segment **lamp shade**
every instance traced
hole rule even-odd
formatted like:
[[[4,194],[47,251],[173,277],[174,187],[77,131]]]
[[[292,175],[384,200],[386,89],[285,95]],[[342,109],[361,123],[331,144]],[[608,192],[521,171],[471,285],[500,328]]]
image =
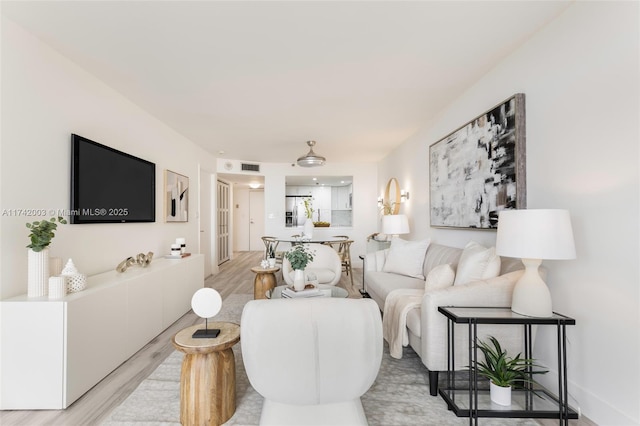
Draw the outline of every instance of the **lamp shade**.
[[[410,232],[409,228],[408,219],[406,215],[402,214],[396,215],[384,215],[382,218],[382,233],[385,234],[394,235],[405,234]]]
[[[529,259],[574,259],[576,256],[572,228],[568,210],[552,209],[527,209],[525,210],[504,210],[499,213],[498,226],[496,241],[496,254],[505,256]]]

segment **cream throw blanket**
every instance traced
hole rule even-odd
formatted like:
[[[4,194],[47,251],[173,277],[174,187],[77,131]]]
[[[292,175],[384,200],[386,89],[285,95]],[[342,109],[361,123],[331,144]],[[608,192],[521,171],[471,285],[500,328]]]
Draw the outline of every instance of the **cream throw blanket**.
[[[383,334],[384,338],[389,344],[390,354],[393,358],[402,359],[403,347],[409,345],[408,336],[408,332],[406,326],[406,317],[410,310],[420,306],[424,293],[424,289],[397,289],[390,292],[385,301],[383,313]]]

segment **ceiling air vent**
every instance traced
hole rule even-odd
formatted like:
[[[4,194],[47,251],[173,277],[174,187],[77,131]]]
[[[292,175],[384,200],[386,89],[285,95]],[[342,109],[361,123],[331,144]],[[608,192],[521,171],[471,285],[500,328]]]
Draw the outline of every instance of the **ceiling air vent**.
[[[252,164],[242,163],[241,166],[241,170],[244,171],[250,171],[259,172],[260,170],[260,165],[258,164]]]

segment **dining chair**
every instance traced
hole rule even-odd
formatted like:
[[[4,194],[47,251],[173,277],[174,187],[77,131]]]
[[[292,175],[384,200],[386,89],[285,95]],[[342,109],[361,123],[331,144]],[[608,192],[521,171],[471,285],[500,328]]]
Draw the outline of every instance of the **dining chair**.
[[[278,239],[276,237],[268,236],[263,236],[261,238],[265,246],[265,252],[264,259],[268,259],[270,257],[271,253],[276,260],[276,264],[282,264],[283,256],[284,256],[282,251],[278,252],[277,247],[279,243]]]
[[[337,251],[341,261],[342,267],[342,271],[345,272],[350,279],[352,288],[354,286],[351,262],[350,251],[350,246],[353,242],[353,240],[350,240],[348,236],[341,235],[337,235],[333,238],[340,239],[344,239],[344,241],[331,242],[331,244]],[[337,248],[335,247],[337,244]]]

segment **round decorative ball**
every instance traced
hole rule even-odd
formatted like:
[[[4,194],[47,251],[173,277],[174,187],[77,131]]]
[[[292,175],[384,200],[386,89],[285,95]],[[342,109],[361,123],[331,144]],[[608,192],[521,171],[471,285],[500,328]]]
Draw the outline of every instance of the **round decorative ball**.
[[[191,303],[192,308],[195,313],[202,318],[210,318],[215,316],[221,309],[222,301],[220,294],[215,290],[211,288],[203,288],[196,291],[192,298]]]

